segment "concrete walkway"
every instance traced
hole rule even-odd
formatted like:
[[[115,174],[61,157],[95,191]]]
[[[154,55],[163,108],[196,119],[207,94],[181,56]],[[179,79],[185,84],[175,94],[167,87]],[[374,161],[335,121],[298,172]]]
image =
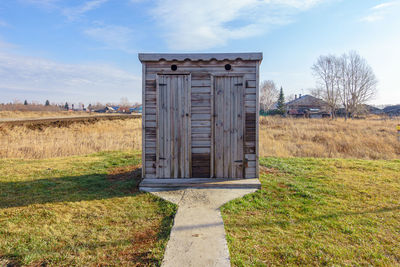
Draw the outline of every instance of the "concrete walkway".
[[[164,257],[162,266],[230,266],[229,252],[226,240],[223,222],[219,208],[225,203],[234,199],[256,191],[260,187],[260,183],[258,179],[235,180],[231,181],[223,180],[218,181],[214,179],[210,184],[210,179],[205,180],[199,179],[197,183],[190,179],[189,185],[186,179],[180,179],[180,186],[169,183],[165,180],[165,186],[160,185],[158,180],[153,182],[153,187],[151,186],[152,182],[146,179],[141,183],[141,190],[150,192],[166,200],[174,203],[178,205],[178,210],[174,219],[174,223]]]

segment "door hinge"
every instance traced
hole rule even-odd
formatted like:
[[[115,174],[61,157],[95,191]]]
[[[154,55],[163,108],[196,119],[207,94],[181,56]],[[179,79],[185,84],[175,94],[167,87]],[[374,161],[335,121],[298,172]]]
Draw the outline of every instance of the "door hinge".
[[[159,82],[159,86],[166,86],[168,84],[160,83]]]
[[[242,160],[236,160],[233,162],[238,163],[242,163],[244,161]]]
[[[167,158],[159,157],[159,160],[165,160]]]
[[[238,84],[233,84],[236,86],[243,86],[243,83],[236,83]]]

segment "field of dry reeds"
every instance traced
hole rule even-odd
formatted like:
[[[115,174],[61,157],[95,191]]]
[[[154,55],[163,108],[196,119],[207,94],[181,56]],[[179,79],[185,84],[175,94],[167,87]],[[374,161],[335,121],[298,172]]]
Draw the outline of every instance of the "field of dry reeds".
[[[334,120],[324,119],[297,119],[274,117],[260,117],[260,124],[259,142],[260,148],[260,156],[295,157],[314,157],[337,158],[381,159],[396,159],[400,158],[400,143],[397,139],[396,125],[400,123],[400,119],[395,120],[373,119],[350,120],[338,119]]]
[[[294,119],[275,117],[261,117],[259,138],[260,146],[260,156],[293,157],[357,158],[364,159],[400,159],[400,144],[397,140],[396,126],[400,120],[381,120],[377,119],[351,120],[345,121],[341,119],[334,120],[322,119]],[[35,158],[35,159],[76,155],[83,155],[101,151],[109,151],[113,150],[128,151],[141,149],[141,118],[132,118],[127,120],[98,121],[91,123],[75,123],[62,127],[42,127],[38,129],[34,129],[23,126],[5,127],[0,124],[0,158]]]
[[[124,120],[102,120],[91,123],[74,123],[65,127],[41,127],[37,129],[21,126],[5,127],[0,125],[0,158],[30,158],[37,159],[68,156],[75,155],[83,155],[103,151],[109,151],[120,150],[122,151],[141,150],[141,118],[132,118]]]

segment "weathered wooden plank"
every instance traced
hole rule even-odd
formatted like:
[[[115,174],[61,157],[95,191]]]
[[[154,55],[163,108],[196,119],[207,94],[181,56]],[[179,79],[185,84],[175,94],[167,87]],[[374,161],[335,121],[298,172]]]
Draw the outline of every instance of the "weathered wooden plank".
[[[146,163],[147,161],[151,162],[149,161],[153,162],[156,162],[156,154],[153,154],[145,153]]]
[[[156,108],[150,107],[147,107],[143,108],[144,113],[147,114],[152,115],[156,115]]]
[[[231,103],[230,108],[230,136],[226,136],[229,138],[230,145],[229,149],[230,149],[228,172],[228,177],[236,177],[236,165],[235,161],[237,160],[237,131],[238,133],[237,124],[238,120],[237,113],[238,104],[238,87],[236,84],[239,82],[237,77],[231,77],[231,86],[229,92],[230,94],[229,99]]]
[[[192,80],[192,86],[197,87],[209,87],[211,86],[211,82],[210,79],[206,79],[202,80]]]
[[[256,94],[246,94],[245,96],[245,100],[248,101],[254,101],[254,104],[256,99]]]
[[[211,86],[210,90],[211,94],[211,110],[209,116],[210,114],[211,120],[211,126],[210,145],[211,143],[210,152],[210,166],[209,170],[210,170],[208,177],[212,178],[215,177],[214,168],[214,163],[215,151],[214,147],[215,143],[214,136],[215,128],[214,130],[215,124],[214,118],[215,112],[215,105],[214,92],[215,94],[214,86],[215,88],[214,80],[214,76],[211,76]]]
[[[210,121],[211,119],[211,115],[209,114],[200,114],[194,113],[196,114],[192,114],[192,122],[195,121],[202,121],[206,120]]]
[[[154,121],[146,121],[146,126],[149,127],[156,127],[156,122]]]
[[[149,94],[147,93],[145,97],[145,101],[148,102],[154,102],[155,104],[156,100],[156,95],[154,94]]]
[[[246,88],[245,90],[246,94],[256,94],[256,88]]]
[[[211,141],[209,140],[192,140],[192,147],[210,147],[211,145]]]
[[[195,120],[196,121],[192,121],[192,127],[211,127],[211,121],[207,120],[209,121],[205,121]]]
[[[145,77],[146,71],[146,64],[142,64],[142,115],[145,119],[146,114],[146,107],[145,102],[146,88],[145,90],[146,85],[146,81]],[[145,134],[142,134],[142,166],[145,166],[146,162],[146,158],[145,155],[146,149],[145,144],[146,138]],[[142,133],[146,132],[145,131],[146,125],[146,121],[144,118],[144,121],[142,118]],[[146,178],[146,174],[145,167],[142,167],[142,178]]]
[[[192,86],[192,95],[199,94],[210,94],[211,88],[212,87],[198,87]]]
[[[156,148],[156,142],[154,141],[146,140],[145,143],[145,147],[148,148]]]
[[[256,158],[256,170],[255,177],[259,177],[259,118],[260,110],[259,112],[260,107],[259,102],[259,73],[260,61],[259,61],[255,64],[257,64],[256,69],[256,112],[256,146],[255,150]]]
[[[141,117],[144,117],[146,121],[156,121],[156,115],[154,114],[155,115],[151,114],[148,114]]]
[[[195,80],[203,80],[210,79],[211,77],[210,73],[208,72],[193,72],[192,75],[191,79],[192,81]]]
[[[256,173],[256,171],[255,170],[251,172],[251,171],[246,170],[245,177],[246,179],[257,178]]]
[[[193,148],[192,149],[192,153],[194,154],[198,153],[196,154],[210,153],[210,148],[205,148],[203,147],[199,148],[195,147]]]
[[[238,75],[246,73],[254,73],[255,71],[255,67],[251,66],[233,66],[232,70],[229,71],[229,75]],[[164,72],[168,72],[169,73],[171,72],[170,65],[168,66],[154,66],[148,65],[147,68],[147,74],[150,75],[153,73],[157,73],[160,74]],[[179,67],[179,71],[182,72],[194,73],[199,72],[201,73],[204,72],[205,68],[204,66],[184,66],[180,65]],[[224,65],[219,65],[211,66],[211,65],[206,68],[210,73],[224,74],[228,74],[228,73],[225,69]]]
[[[245,101],[245,107],[252,107],[256,108],[256,101],[255,100],[251,100],[249,101]]]
[[[150,175],[154,175],[155,177],[155,169],[152,167],[146,167],[145,169],[146,177],[149,178],[150,178]]]
[[[211,140],[211,138],[212,134],[210,133],[193,133],[192,131],[192,140]]]
[[[254,154],[246,154],[245,157],[248,161],[255,161],[256,159],[256,155]]]
[[[256,111],[256,107],[245,107],[245,112],[248,113],[255,113]]]
[[[235,66],[247,66],[256,67],[256,61],[252,60],[234,59],[233,61],[231,57],[231,59],[227,60],[228,58],[221,60],[222,59],[215,60],[215,55],[213,55],[208,59],[207,60],[203,59],[199,61],[195,59],[188,61],[179,62],[179,66],[202,66],[203,68],[211,66],[219,66],[224,67],[226,63],[227,64],[231,64]],[[174,60],[168,59],[164,60],[155,60],[147,62],[146,63],[149,67],[153,67],[164,66],[170,68],[171,64],[175,64],[178,63]],[[204,73],[204,68],[203,70],[204,75],[209,73],[205,72]],[[190,55],[184,56],[188,58],[189,58]],[[180,59],[183,60],[185,59]]]
[[[238,94],[238,104],[237,104],[239,108],[237,116],[238,118],[238,123],[237,130],[238,128],[237,144],[237,148],[238,160],[239,160],[243,161],[241,163],[237,165],[236,174],[237,178],[243,178],[244,176],[244,135],[245,131],[244,122],[244,101],[245,89],[244,85],[243,85],[238,88],[240,90]],[[242,77],[240,83],[244,84],[243,83],[243,79]]]
[[[192,114],[210,114],[211,110],[211,104],[210,106],[200,107],[196,107],[192,106],[191,110]]]
[[[192,127],[192,134],[211,134],[211,128],[209,127]]]
[[[171,151],[171,177],[178,178],[178,175],[179,161],[177,157],[178,152],[179,148],[177,142],[178,137],[178,133],[180,130],[178,125],[180,119],[178,115],[177,108],[177,96],[179,92],[182,87],[182,83],[180,83],[180,79],[178,79],[174,85],[177,87],[177,90],[173,89],[172,91],[171,89],[171,110],[170,108],[171,115],[170,113],[171,119],[171,132],[172,130],[171,139],[171,145],[170,143]]]
[[[246,83],[246,88],[256,88],[256,80],[247,80]]]
[[[205,100],[193,101],[191,103],[193,107],[209,107],[211,106],[211,102],[210,99]]]
[[[191,99],[193,101],[205,101],[209,102],[211,98],[211,95],[209,94],[192,94]]]
[[[223,172],[223,92],[223,79],[220,77],[215,77],[215,93],[214,91],[216,101],[215,106],[216,111],[215,118],[215,148],[216,150],[214,160],[215,160],[214,164],[215,178],[223,178],[224,173]]]
[[[145,167],[148,168],[155,168],[155,162],[148,161],[145,163]]]
[[[255,160],[253,161],[248,161],[247,164],[247,168],[255,168],[256,166],[256,161]]]
[[[176,86],[174,77],[170,75],[167,75],[167,80],[166,101],[166,106],[167,104],[166,111],[166,142],[165,146],[166,152],[165,154],[166,158],[165,174],[165,178],[170,178],[172,173],[171,171],[172,167],[171,142],[172,137],[171,134],[171,105],[172,107],[171,93],[176,90]]]
[[[192,158],[191,133],[191,127],[192,129],[191,120],[191,101],[189,101],[191,98],[192,93],[191,90],[191,83],[192,85],[191,75],[190,75],[186,77],[185,78],[186,85],[185,89],[187,86],[187,107],[186,112],[188,115],[186,120],[188,125],[187,126],[186,130],[187,138],[187,158],[186,156],[187,162],[187,167],[188,171],[186,177],[190,178],[191,176],[192,178]]]

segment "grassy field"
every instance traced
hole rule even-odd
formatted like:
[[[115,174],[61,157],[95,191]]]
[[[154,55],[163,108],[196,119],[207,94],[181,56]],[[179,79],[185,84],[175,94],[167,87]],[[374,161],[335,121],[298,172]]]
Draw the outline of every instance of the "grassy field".
[[[364,160],[296,158],[263,158],[260,162],[262,166],[262,190],[226,204],[222,209],[232,265],[237,266],[283,266],[315,266],[320,265],[337,266],[400,266],[400,160],[387,161],[381,160],[374,161]]]
[[[158,265],[162,259],[176,207],[149,194],[139,193],[136,188],[140,175],[140,153],[126,152],[105,152],[84,156],[79,156],[40,160],[32,160],[4,159],[0,160],[0,267],[9,264],[35,266],[127,266]]]
[[[261,265],[400,265],[400,144],[395,137],[398,120],[328,120],[288,119],[269,117],[260,119],[260,155],[262,190],[227,204],[222,208],[232,262],[234,266]],[[140,171],[140,153],[131,152],[141,150],[141,119],[102,121],[34,128],[22,126],[0,126],[0,266],[11,264],[32,266],[43,265],[63,266],[160,265],[176,207],[148,194],[138,193],[137,188]]]

